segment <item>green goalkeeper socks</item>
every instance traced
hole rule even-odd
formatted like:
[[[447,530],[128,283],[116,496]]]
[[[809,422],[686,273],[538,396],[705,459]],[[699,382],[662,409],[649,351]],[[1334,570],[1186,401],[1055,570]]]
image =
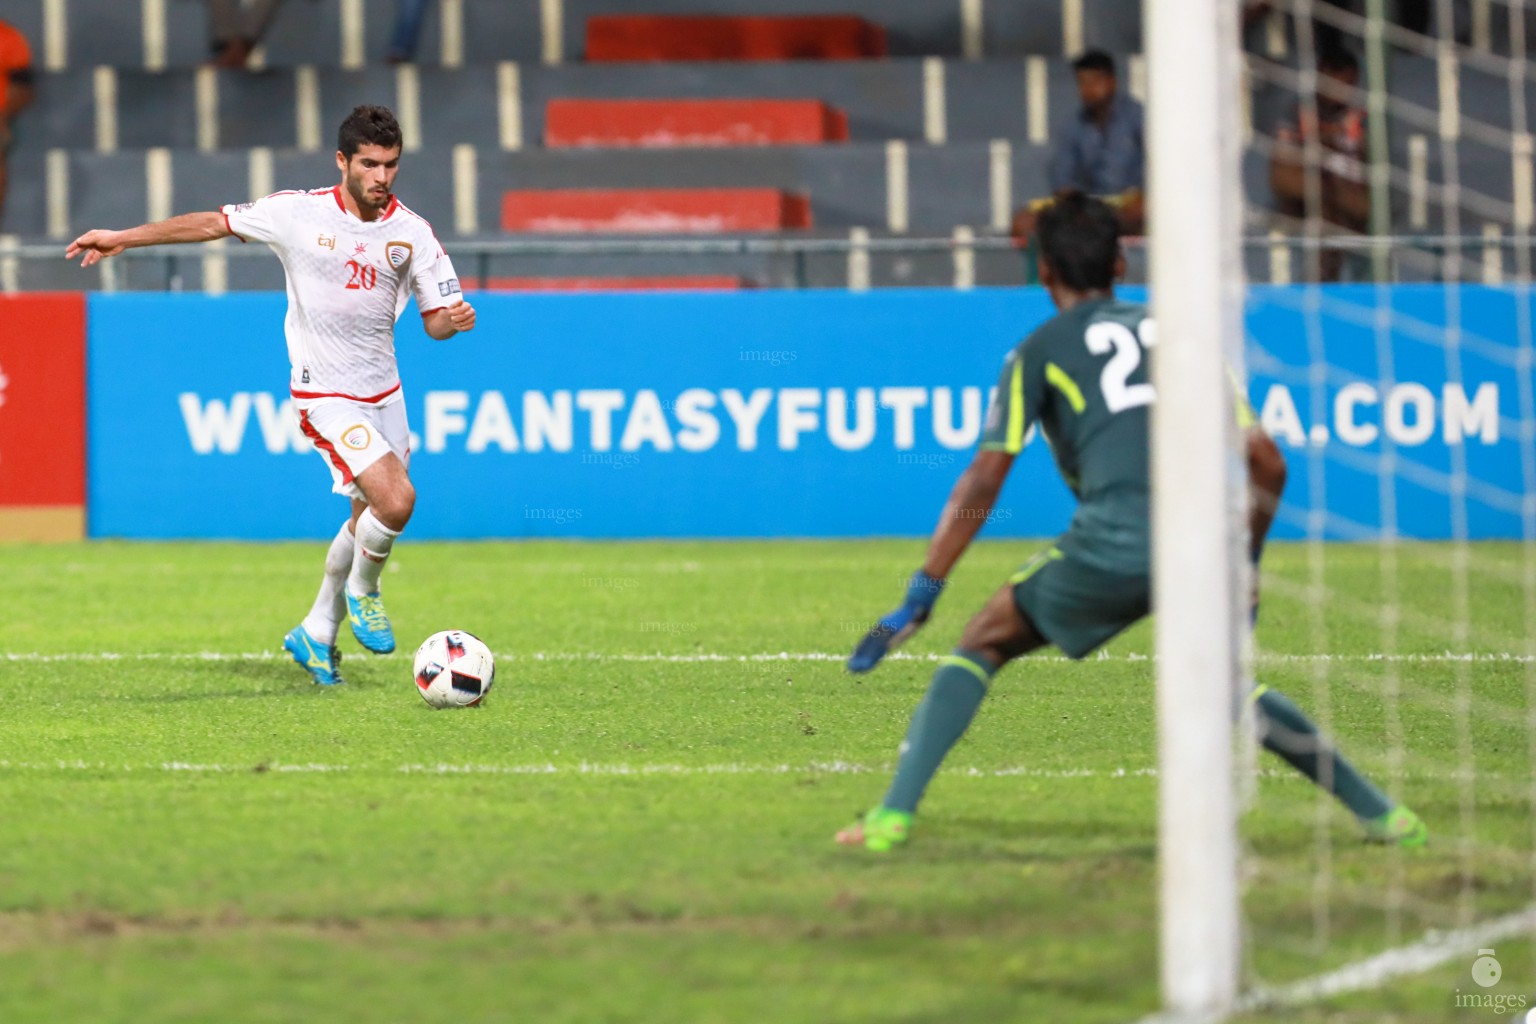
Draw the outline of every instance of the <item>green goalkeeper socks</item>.
[[[1256,690],[1256,703],[1261,741],[1264,747],[1280,757],[1314,782],[1331,792],[1360,819],[1367,821],[1379,818],[1394,808],[1392,801],[1327,744],[1312,721],[1282,693],[1261,685]]]
[[[948,752],[964,733],[986,693],[988,684],[997,667],[979,653],[956,649],[954,654],[943,658],[922,701],[914,713],[902,746],[896,774],[882,804],[883,808],[913,813],[926,788]]]

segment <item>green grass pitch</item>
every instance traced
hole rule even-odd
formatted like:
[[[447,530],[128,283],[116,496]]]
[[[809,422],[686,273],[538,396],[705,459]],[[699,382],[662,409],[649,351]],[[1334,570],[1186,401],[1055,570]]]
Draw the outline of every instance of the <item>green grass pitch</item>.
[[[909,714],[970,612],[1037,544],[981,543],[962,564],[933,621],[900,658],[857,680],[839,664],[862,630],[897,601],[921,542],[424,544],[406,540],[389,567],[384,590],[403,650],[372,658],[345,637],[344,689],[315,688],[277,647],[311,602],[324,550],[320,544],[88,544],[0,549],[0,1022],[30,1022],[721,1022],[1131,1021],[1156,1008],[1155,745],[1149,627],[1142,625],[1080,665],[1047,656],[1009,667],[930,791],[912,847],[884,858],[835,848],[831,834],[881,795]],[[1268,558],[1259,676],[1319,715],[1360,765],[1384,778],[1390,736],[1399,731],[1409,753],[1394,785],[1431,823],[1432,847],[1412,854],[1361,845],[1349,819],[1267,758],[1245,821],[1247,962],[1253,978],[1276,984],[1320,973],[1423,935],[1531,903],[1533,792],[1526,664],[1526,606],[1517,544],[1470,548],[1469,620],[1458,633],[1453,549],[1426,544],[1398,547],[1399,652],[1423,657],[1385,662],[1379,549],[1329,546],[1319,591],[1307,549],[1277,543]],[[1430,1021],[1498,1019],[1454,1004],[1476,950],[1444,966],[1376,990],[1253,1020]],[[478,633],[499,653],[497,687],[481,709],[434,713],[413,693],[408,658],[422,637],[450,626]],[[1505,991],[1536,992],[1536,955],[1528,941],[1500,945]],[[1392,716],[1380,697],[1393,674],[1403,694]]]

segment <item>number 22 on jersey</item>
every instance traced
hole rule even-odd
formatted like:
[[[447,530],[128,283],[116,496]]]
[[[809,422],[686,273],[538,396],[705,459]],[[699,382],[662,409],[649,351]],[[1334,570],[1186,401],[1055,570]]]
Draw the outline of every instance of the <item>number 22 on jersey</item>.
[[[1134,332],[1124,324],[1112,321],[1101,321],[1091,324],[1085,333],[1085,344],[1093,355],[1111,355],[1100,376],[1100,386],[1108,410],[1111,414],[1150,404],[1156,396],[1151,383],[1129,383],[1129,379],[1141,364],[1144,348],[1151,348],[1156,342],[1155,322],[1148,318],[1141,321]]]

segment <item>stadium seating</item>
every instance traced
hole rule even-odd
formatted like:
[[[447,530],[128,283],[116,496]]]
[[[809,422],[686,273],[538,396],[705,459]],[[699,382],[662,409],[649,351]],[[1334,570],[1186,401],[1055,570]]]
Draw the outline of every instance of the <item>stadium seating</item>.
[[[935,3],[930,0],[848,0],[816,14],[842,16],[843,39],[891,56],[876,60],[588,62],[589,29],[634,16],[730,16],[772,25],[808,13],[803,0],[577,0],[508,12],[505,0],[464,0],[436,8],[427,21],[416,65],[394,69],[380,63],[390,24],[388,5],[367,4],[360,34],[349,37],[336,0],[289,0],[263,42],[264,71],[198,71],[209,43],[202,0],[67,0],[64,37],[43,46],[42,0],[14,0],[5,14],[32,37],[39,55],[64,53],[64,65],[41,74],[38,104],[19,125],[5,230],[30,241],[140,220],[156,211],[207,208],[271,187],[327,185],[334,177],[330,138],[339,114],[358,102],[384,102],[400,112],[409,144],[398,192],[446,238],[497,236],[508,193],[748,190],[776,213],[753,225],[844,238],[849,231],[947,237],[959,226],[995,233],[1014,204],[1045,192],[1051,140],[1078,109],[1067,46],[1103,45],[1122,55],[1126,85],[1133,84],[1141,18],[1134,0]],[[834,284],[847,281],[846,253],[663,260],[653,273],[633,257],[495,257],[475,268],[484,280],[623,278]],[[955,264],[950,252],[893,253],[876,250],[867,259],[874,285],[952,281]],[[1023,257],[1015,253],[977,253],[978,283],[1023,280]],[[663,101],[649,129],[632,117],[619,134],[599,131],[604,103],[635,113],[641,100]],[[230,258],[229,283],[281,286],[264,259]],[[67,203],[50,211],[47,170],[67,166]],[[746,131],[743,112],[794,118]],[[670,131],[674,141],[714,142],[696,149],[650,148]],[[725,119],[676,130],[681,113]],[[185,259],[177,280],[194,287],[201,269]],[[164,30],[146,32],[143,18],[164,11]]]
[[[1069,42],[1117,51],[1140,50],[1140,12],[1136,0],[1088,0],[1068,5],[1059,0],[982,0],[976,25],[964,26],[961,3],[936,0],[839,0],[832,13],[860,18],[883,29],[891,56],[1061,56]],[[714,15],[779,17],[808,14],[805,0],[654,0],[641,6],[627,0],[567,0],[554,8],[562,14],[558,21],[546,22],[537,3],[508,4],[508,0],[459,0],[450,11],[436,10],[424,23],[417,59],[424,64],[482,64],[505,60],[524,62],[577,62],[584,61],[588,20],[613,15]],[[190,67],[207,60],[210,51],[204,0],[65,0],[61,42],[67,68],[83,68],[103,64],[126,68]],[[357,39],[345,39],[340,4],[333,0],[291,0],[278,11],[263,42],[262,55],[268,67],[340,65],[349,51],[365,62],[377,62],[384,52],[391,26],[390,4],[366,3]],[[42,52],[45,32],[44,0],[7,0],[4,13]],[[145,32],[145,13],[161,12],[159,22]],[[454,19],[445,48],[443,17]],[[980,49],[966,52],[968,32]],[[146,39],[162,41],[147,48]]]
[[[847,114],[847,136],[854,140],[925,139],[930,103],[941,102],[942,142],[1027,138],[1034,106],[1044,114],[1040,129],[1047,136],[1076,114],[1077,97],[1069,64],[1040,58],[1040,95],[1030,92],[1031,60],[946,61],[933,66],[913,59],[850,63],[563,66],[518,68],[516,92],[500,96],[501,65],[396,69],[285,68],[259,72],[204,72],[204,87],[216,99],[212,131],[218,148],[297,146],[302,82],[313,84],[312,116],[326,147],[338,113],[363,100],[405,108],[401,82],[412,81],[422,146],[502,146],[504,108],[511,101],[520,117],[520,146],[536,146],[547,136],[546,111],[550,104],[574,100],[673,99],[816,100]],[[17,145],[44,148],[94,147],[98,110],[119,125],[119,146],[198,146],[198,72],[186,68],[159,72],[121,68],[41,73],[36,105],[19,124]],[[100,75],[109,75],[113,89],[104,94],[96,84]]]

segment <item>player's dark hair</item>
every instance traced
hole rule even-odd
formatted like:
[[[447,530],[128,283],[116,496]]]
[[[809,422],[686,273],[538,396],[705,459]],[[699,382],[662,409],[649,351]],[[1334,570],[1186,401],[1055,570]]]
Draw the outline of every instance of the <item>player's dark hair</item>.
[[[1103,201],[1080,193],[1073,193],[1055,201],[1041,212],[1037,221],[1037,233],[1043,258],[1063,285],[1077,291],[1106,289],[1113,285],[1120,249],[1120,224],[1114,211]]]
[[[393,113],[387,107],[371,105],[361,105],[354,108],[341,125],[338,134],[338,149],[348,161],[363,144],[377,145],[387,149],[402,146],[402,135],[400,127]]]
[[[1107,52],[1097,49],[1090,49],[1078,57],[1072,65],[1075,72],[1086,71],[1097,71],[1106,73],[1111,76],[1116,76],[1116,66],[1113,57]]]
[[[1317,66],[1319,71],[1328,72],[1359,72],[1359,64],[1357,58],[1347,49],[1342,46],[1335,45],[1322,50],[1317,57]]]

